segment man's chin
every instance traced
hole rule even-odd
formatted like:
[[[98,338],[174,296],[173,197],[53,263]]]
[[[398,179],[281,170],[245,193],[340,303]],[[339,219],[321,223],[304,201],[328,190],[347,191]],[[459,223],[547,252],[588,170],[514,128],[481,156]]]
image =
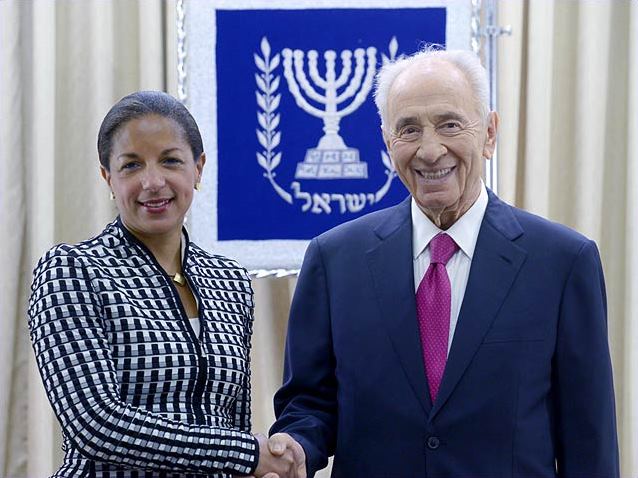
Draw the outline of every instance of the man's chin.
[[[448,210],[452,207],[454,203],[450,201],[446,198],[441,195],[432,194],[428,194],[426,198],[417,199],[417,204],[422,211],[428,216],[433,215],[439,215]]]

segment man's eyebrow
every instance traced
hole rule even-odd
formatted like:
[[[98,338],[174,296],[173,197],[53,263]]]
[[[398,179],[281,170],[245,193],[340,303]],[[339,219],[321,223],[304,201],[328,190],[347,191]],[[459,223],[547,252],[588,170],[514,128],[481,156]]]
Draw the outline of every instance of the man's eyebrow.
[[[447,112],[433,115],[433,118],[437,123],[448,120],[455,120],[461,122],[466,122],[467,118],[463,115],[459,113],[452,111]]]
[[[448,112],[439,113],[432,115],[432,119],[435,123],[439,123],[444,121],[453,120],[458,121],[462,123],[467,122],[467,117],[460,113],[453,111],[446,111]],[[398,119],[395,126],[395,132],[408,125],[421,124],[419,118],[415,116],[411,116],[407,117],[403,117]]]

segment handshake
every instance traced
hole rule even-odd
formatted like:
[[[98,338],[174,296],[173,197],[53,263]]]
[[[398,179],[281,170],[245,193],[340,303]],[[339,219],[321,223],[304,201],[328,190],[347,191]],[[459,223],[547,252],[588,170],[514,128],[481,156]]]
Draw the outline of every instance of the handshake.
[[[261,434],[255,434],[259,444],[259,460],[253,476],[248,478],[306,478],[305,454],[301,445],[288,434],[284,433],[277,433],[268,438]]]

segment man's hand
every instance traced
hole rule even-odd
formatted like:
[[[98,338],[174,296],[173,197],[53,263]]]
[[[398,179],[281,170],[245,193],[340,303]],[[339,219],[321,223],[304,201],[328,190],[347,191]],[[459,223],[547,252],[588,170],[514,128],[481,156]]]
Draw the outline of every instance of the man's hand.
[[[292,451],[293,462],[292,466],[293,470],[292,476],[299,478],[306,478],[305,453],[302,446],[287,433],[276,433],[269,438],[268,443],[269,451],[276,456],[283,456]]]
[[[294,440],[291,436],[285,433],[278,433],[267,439],[263,434],[254,434],[258,440],[260,449],[259,460],[257,467],[252,478],[306,478],[305,455],[304,451],[300,444]]]

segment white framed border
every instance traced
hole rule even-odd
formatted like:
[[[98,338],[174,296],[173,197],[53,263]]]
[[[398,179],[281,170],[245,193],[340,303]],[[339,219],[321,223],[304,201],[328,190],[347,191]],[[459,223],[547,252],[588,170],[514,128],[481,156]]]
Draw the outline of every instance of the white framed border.
[[[217,208],[218,160],[217,129],[216,29],[215,10],[287,9],[294,10],[334,8],[339,9],[382,9],[442,7],[446,8],[446,46],[451,49],[472,49],[472,37],[477,33],[472,31],[472,24],[478,22],[470,0],[397,0],[390,2],[383,0],[180,0],[177,3],[178,61],[178,87],[179,95],[194,116],[202,133],[207,160],[202,180],[202,190],[197,193],[187,221],[190,235],[196,244],[213,253],[224,255],[237,260],[257,276],[272,274],[285,275],[299,270],[309,240],[268,240],[254,241],[244,240],[218,241]]]

